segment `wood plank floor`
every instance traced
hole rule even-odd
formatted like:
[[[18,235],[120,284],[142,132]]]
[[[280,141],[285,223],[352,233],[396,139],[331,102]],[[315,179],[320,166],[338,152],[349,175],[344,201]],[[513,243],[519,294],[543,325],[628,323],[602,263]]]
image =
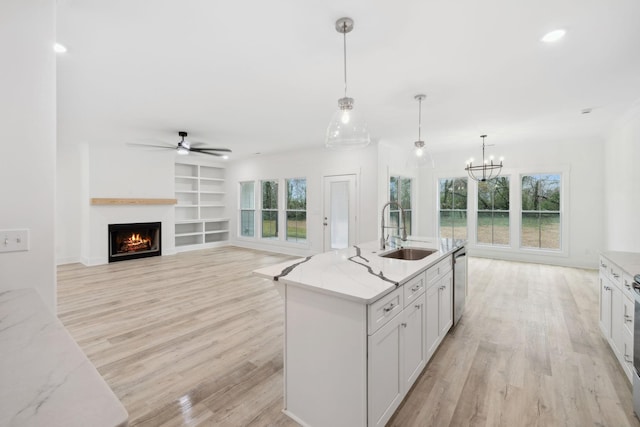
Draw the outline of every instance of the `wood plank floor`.
[[[88,267],[75,264],[58,267],[58,316],[129,411],[131,426],[293,426],[297,425],[282,414],[282,361],[283,301],[270,282],[250,276],[253,269],[283,261],[291,257],[237,248],[223,248]],[[464,316],[439,349],[389,424],[398,426],[640,426],[632,411],[630,386],[598,328],[597,272],[593,271],[473,258],[469,259],[470,295]]]

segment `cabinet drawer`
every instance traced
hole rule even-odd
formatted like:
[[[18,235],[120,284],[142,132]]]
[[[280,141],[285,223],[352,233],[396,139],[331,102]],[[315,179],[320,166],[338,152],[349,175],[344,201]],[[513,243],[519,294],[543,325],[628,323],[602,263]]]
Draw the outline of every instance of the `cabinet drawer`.
[[[623,274],[621,269],[616,265],[610,262],[609,263],[609,276],[613,283],[619,287],[620,288],[622,288],[622,284],[623,280],[622,278]]]
[[[629,275],[625,273],[624,273],[622,277],[622,288],[623,294],[633,301],[635,297],[634,296],[634,292],[632,286],[633,282],[633,278]],[[631,313],[633,316],[633,309]]]
[[[451,260],[451,256],[447,257],[428,269],[426,272],[426,279],[428,286],[432,285],[433,281],[438,279],[452,269]]]
[[[372,304],[368,305],[368,334],[371,335],[402,311],[403,307],[403,285]]]
[[[404,285],[404,307],[408,306],[418,297],[425,292],[426,286],[426,273],[422,273],[408,281]]]
[[[623,312],[619,315],[623,316],[623,323],[625,331],[626,332],[633,336],[634,324],[634,317],[635,301],[625,295],[622,295],[623,303]]]

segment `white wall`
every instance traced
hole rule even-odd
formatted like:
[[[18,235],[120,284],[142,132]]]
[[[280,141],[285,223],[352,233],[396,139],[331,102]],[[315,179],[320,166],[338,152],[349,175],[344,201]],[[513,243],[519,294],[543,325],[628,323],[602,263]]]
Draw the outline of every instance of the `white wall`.
[[[377,236],[377,148],[375,144],[361,150],[337,152],[324,149],[309,149],[271,155],[261,155],[248,159],[232,162],[227,170],[227,192],[228,214],[230,218],[230,242],[235,245],[298,255],[305,255],[323,252],[323,175],[358,174],[358,189],[360,205],[358,221],[358,242],[375,240]],[[252,239],[238,237],[238,196],[239,182],[254,180],[292,178],[307,177],[307,242],[302,244],[256,238]]]
[[[604,190],[603,143],[596,141],[567,142],[559,141],[542,143],[533,146],[527,145],[508,145],[491,147],[490,153],[505,157],[503,173],[512,177],[512,190],[519,181],[520,174],[527,173],[563,172],[564,188],[564,237],[567,244],[564,253],[536,253],[516,248],[505,249],[491,248],[475,244],[470,230],[470,254],[477,256],[488,256],[497,258],[531,262],[583,267],[596,267],[598,256],[604,245]],[[464,161],[470,157],[478,157],[480,146],[477,153],[468,150],[434,154],[436,169],[420,171],[420,212],[426,216],[420,224],[419,233],[425,235],[437,235],[437,177],[467,176],[464,170]],[[475,184],[470,184],[469,195],[471,203],[475,202]],[[512,230],[512,242],[517,238],[518,230]],[[469,213],[469,224],[473,224],[475,216]],[[512,207],[518,205],[512,199]]]
[[[55,313],[56,308],[56,287],[54,253],[54,229],[56,124],[55,57],[52,47],[55,41],[55,2],[51,0],[3,0],[0,4],[0,48],[3,58],[0,74],[0,125],[3,141],[0,179],[0,229],[26,228],[30,230],[30,250],[26,252],[0,253],[0,291],[16,288],[35,287],[48,307]]]
[[[640,154],[640,99],[619,121],[610,136],[606,141],[604,153],[605,173],[605,190],[604,194],[605,212],[605,246],[608,250],[640,252],[640,176],[639,172]]]
[[[108,224],[162,221],[162,247],[163,255],[175,254],[174,234],[174,205],[147,205],[113,206],[90,205],[90,198],[174,198],[174,152],[142,150],[126,147],[82,146],[59,148],[58,153],[58,166],[59,192],[64,193],[57,206],[58,216],[57,262],[62,263],[79,261],[89,266],[108,263],[108,247],[107,242]]]

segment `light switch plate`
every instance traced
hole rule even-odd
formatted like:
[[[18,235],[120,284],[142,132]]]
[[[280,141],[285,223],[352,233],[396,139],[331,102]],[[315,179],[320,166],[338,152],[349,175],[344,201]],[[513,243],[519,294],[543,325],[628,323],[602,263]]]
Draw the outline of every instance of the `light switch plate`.
[[[29,229],[16,229],[14,230],[0,230],[0,252],[6,252],[29,251]]]

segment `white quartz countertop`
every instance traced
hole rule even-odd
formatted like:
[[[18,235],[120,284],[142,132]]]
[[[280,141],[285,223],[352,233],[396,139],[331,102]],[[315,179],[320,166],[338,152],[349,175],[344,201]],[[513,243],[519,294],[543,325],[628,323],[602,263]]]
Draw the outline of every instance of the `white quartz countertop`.
[[[58,319],[50,312],[34,289],[21,289],[0,292],[0,426],[95,427],[127,426],[128,415],[124,407]]]
[[[640,253],[624,252],[611,251],[607,251],[602,254],[613,262],[625,272],[630,275],[632,278],[636,275],[640,274]]]
[[[304,287],[320,292],[339,296],[367,304],[373,302],[398,286],[466,244],[466,242],[459,240],[412,237],[401,246],[432,249],[437,251],[421,260],[411,261],[380,257],[379,254],[388,252],[394,249],[378,250],[378,242],[369,242],[344,249],[327,252],[266,267],[253,271],[254,275],[289,285]]]

